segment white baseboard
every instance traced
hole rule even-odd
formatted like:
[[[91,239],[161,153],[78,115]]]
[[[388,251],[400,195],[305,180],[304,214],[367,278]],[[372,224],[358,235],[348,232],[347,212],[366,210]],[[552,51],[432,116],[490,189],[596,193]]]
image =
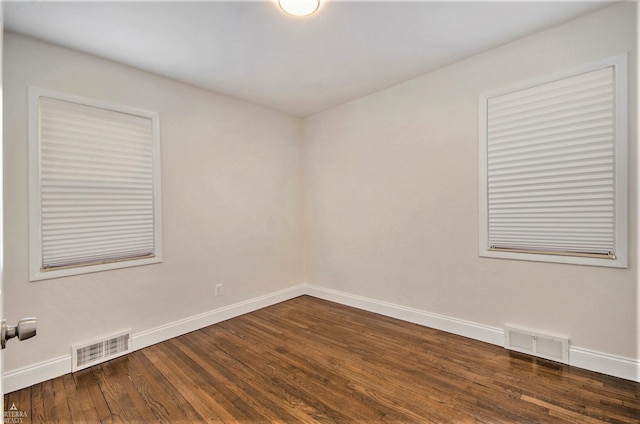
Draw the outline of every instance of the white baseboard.
[[[640,361],[577,347],[570,347],[570,351],[569,355],[570,361],[570,365],[573,366],[633,381],[640,382]]]
[[[72,362],[71,355],[69,354],[31,365],[4,373],[3,378],[3,389],[4,393],[8,393],[45,381],[67,374],[71,372],[71,366]]]
[[[306,294],[319,298],[354,307],[376,313],[459,335],[500,346],[504,346],[504,332],[502,328],[492,327],[399,305],[311,285],[306,285]],[[640,382],[640,361],[572,346],[569,352],[569,365],[638,382]]]
[[[303,295],[307,295],[391,317],[500,346],[503,346],[503,329],[484,325],[387,302],[307,284],[303,284],[283,290],[203,313],[148,330],[132,334],[133,349],[137,350],[235,317]],[[640,382],[640,361],[594,351],[577,347],[570,347],[569,365],[634,381]],[[3,377],[4,392],[9,393],[71,372],[71,355],[65,355],[5,373]]]
[[[132,335],[132,341],[133,349],[137,350],[199,329],[273,305],[306,294],[303,284],[244,301],[197,315]]]
[[[132,335],[132,344],[133,350],[137,350],[238,316],[306,294],[304,285],[298,285],[287,289],[254,298],[190,317]],[[9,393],[71,372],[72,359],[70,354],[21,368],[5,372],[3,376],[3,392]]]
[[[489,343],[501,346],[503,345],[503,329],[492,327],[479,324],[400,305],[346,293],[311,285],[306,285],[306,291],[308,295],[387,316],[428,327],[448,332]]]

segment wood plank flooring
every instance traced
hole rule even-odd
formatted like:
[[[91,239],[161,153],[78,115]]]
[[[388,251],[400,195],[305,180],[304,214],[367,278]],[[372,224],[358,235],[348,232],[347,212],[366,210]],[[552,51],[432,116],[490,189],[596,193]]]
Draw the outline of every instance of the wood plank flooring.
[[[17,410],[27,413],[24,423],[351,423],[640,423],[640,384],[510,352],[502,348],[310,297],[303,296],[135,352],[127,356],[5,395],[5,411],[15,403]]]

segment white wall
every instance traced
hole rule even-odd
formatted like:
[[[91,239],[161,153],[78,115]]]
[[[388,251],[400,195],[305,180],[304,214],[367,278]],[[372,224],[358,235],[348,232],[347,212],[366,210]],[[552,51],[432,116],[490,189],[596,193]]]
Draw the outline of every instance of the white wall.
[[[638,344],[636,186],[637,152],[635,119],[630,123],[630,268],[618,269],[478,258],[478,93],[582,65],[623,52],[630,52],[631,117],[636,118],[635,43],[636,14],[634,3],[619,4],[560,26],[451,65],[402,84],[305,119],[304,124],[305,150],[305,182],[307,190],[307,282],[323,287],[494,327],[508,324],[570,337],[574,346],[629,358],[638,358]]]
[[[12,34],[6,34],[4,55],[5,147],[5,315],[10,324],[25,316],[36,316],[38,320],[38,337],[23,343],[12,342],[5,354],[5,372],[70,353],[70,345],[130,327],[136,333],[302,283],[303,279],[301,185],[301,120],[276,112],[169,80],[91,56]],[[159,112],[161,129],[164,260],[161,264],[30,283],[28,279],[27,85],[40,87]],[[213,290],[215,283],[225,283],[224,296],[214,298]]]

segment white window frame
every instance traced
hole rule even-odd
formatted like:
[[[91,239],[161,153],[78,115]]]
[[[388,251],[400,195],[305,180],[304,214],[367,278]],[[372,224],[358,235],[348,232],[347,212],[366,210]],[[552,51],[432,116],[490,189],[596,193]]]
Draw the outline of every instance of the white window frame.
[[[28,86],[29,152],[29,245],[30,281],[36,281],[116,269],[158,263],[162,262],[162,228],[161,205],[160,154],[159,127],[159,117],[157,113],[134,108],[35,87]],[[152,131],[153,195],[153,215],[154,249],[153,256],[141,258],[134,258],[95,264],[86,264],[43,270],[42,235],[40,152],[40,131],[39,106],[41,97],[49,98],[147,118],[151,120]]]
[[[628,142],[627,55],[622,54],[583,66],[512,86],[480,93],[479,111],[479,253],[481,257],[596,266],[620,268],[628,268],[628,163],[627,146]],[[614,67],[615,101],[615,185],[614,193],[615,223],[615,258],[604,258],[580,256],[566,256],[562,253],[554,254],[527,253],[492,250],[489,245],[488,212],[488,198],[487,129],[488,99],[518,91],[612,66]]]

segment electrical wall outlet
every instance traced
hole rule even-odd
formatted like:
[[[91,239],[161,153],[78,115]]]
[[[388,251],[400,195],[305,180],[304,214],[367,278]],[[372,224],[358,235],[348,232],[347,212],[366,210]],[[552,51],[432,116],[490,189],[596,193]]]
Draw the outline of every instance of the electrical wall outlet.
[[[223,294],[223,284],[216,284],[215,287],[215,291],[214,293],[215,297],[222,296]]]

